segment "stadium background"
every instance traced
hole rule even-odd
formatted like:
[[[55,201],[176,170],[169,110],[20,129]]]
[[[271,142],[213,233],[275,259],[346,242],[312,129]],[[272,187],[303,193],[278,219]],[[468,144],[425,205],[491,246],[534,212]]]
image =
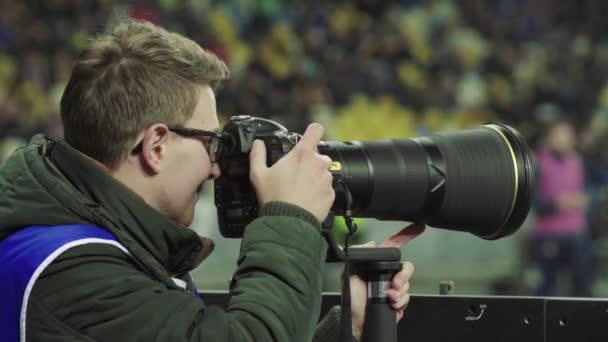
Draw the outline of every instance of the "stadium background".
[[[491,121],[503,121],[518,128],[534,147],[547,122],[563,114],[576,123],[580,150],[586,161],[589,194],[594,199],[590,217],[603,217],[608,209],[599,205],[608,180],[608,157],[603,150],[608,134],[608,40],[607,3],[602,1],[499,0],[305,1],[284,1],[274,0],[180,1],[54,0],[42,1],[0,0],[0,159],[28,140],[31,135],[42,132],[60,138],[59,100],[70,73],[71,63],[93,34],[103,31],[125,16],[147,20],[187,35],[225,60],[234,75],[218,93],[218,109],[224,121],[233,114],[253,114],[274,119],[300,133],[309,121],[320,121],[328,128],[327,140],[364,140],[413,137],[440,130],[464,128]],[[404,249],[402,254],[417,265],[412,293],[437,293],[440,279],[455,280],[458,294],[530,294],[540,277],[529,257],[529,228],[534,212],[525,226],[511,238],[489,243],[465,234],[431,229]],[[219,238],[210,189],[202,194],[194,228],[217,241],[217,251],[195,273],[202,289],[225,289],[236,262],[238,242]],[[606,261],[605,223],[595,225],[596,291],[597,296],[608,296]],[[357,241],[374,240],[380,241],[404,224],[364,220]],[[337,265],[330,265],[327,272],[326,290],[337,290]]]

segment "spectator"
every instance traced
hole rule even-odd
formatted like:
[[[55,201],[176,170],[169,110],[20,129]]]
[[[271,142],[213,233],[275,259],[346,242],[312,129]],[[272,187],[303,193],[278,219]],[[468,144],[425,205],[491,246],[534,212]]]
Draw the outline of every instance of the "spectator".
[[[564,120],[558,119],[549,124],[543,146],[537,151],[537,164],[538,170],[536,211],[537,215],[532,242],[533,256],[541,271],[542,279],[535,295],[544,296],[554,295],[556,286],[558,272],[561,267],[565,267],[569,270],[571,278],[571,296],[592,296],[592,281],[590,251],[590,242],[587,229],[586,212],[589,201],[584,188],[584,171],[581,157],[575,150],[575,132],[571,124]]]

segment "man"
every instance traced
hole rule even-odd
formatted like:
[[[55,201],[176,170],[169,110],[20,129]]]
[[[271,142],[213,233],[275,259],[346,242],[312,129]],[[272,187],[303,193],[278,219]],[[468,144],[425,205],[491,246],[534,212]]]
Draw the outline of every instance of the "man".
[[[60,104],[66,140],[55,141],[37,135],[28,146],[16,152],[2,167],[0,182],[0,292],[1,340],[88,341],[98,340],[221,341],[331,341],[338,335],[338,310],[334,310],[315,328],[320,310],[322,273],[327,245],[319,232],[320,223],[328,214],[334,198],[329,169],[332,160],[315,152],[324,130],[319,124],[310,125],[299,144],[275,165],[267,168],[264,143],[256,142],[251,151],[251,177],[261,208],[259,218],[247,227],[242,242],[238,266],[231,285],[231,299],[226,309],[204,306],[189,274],[213,249],[212,241],[198,236],[187,227],[192,223],[195,205],[204,182],[221,174],[216,162],[220,156],[214,87],[230,74],[222,62],[190,40],[147,23],[129,21],[118,26],[111,34],[98,37],[80,54]],[[402,271],[394,277],[388,295],[399,319],[408,301],[409,279],[414,267],[406,262]],[[353,334],[360,338],[365,313],[365,282],[353,277]],[[399,246],[423,230],[416,225],[389,238],[386,245]]]
[[[571,296],[591,296],[592,288],[590,242],[587,230],[586,213],[588,199],[584,187],[584,173],[582,161],[575,149],[575,133],[571,124],[563,119],[557,119],[548,125],[544,146],[539,149],[536,156],[538,165],[536,211],[537,216],[532,239],[533,256],[540,268],[542,276],[541,284],[536,291],[536,295],[543,296],[554,295],[559,267],[567,267],[570,272],[572,281]]]

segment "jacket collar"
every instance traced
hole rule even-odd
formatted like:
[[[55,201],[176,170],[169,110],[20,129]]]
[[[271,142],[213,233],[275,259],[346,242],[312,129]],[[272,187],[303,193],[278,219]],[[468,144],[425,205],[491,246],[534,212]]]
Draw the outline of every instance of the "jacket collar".
[[[89,160],[80,152],[63,140],[59,140],[50,151],[50,159],[75,188],[90,201],[91,205],[98,206],[99,213],[107,213],[107,218],[115,224],[104,227],[114,232],[118,239],[125,235],[133,240],[156,259],[167,271],[171,275],[181,275],[196,267],[212,252],[214,245],[210,239],[200,237],[190,228],[177,224],[161,213],[150,206],[139,196]],[[112,230],[121,230],[118,233]]]

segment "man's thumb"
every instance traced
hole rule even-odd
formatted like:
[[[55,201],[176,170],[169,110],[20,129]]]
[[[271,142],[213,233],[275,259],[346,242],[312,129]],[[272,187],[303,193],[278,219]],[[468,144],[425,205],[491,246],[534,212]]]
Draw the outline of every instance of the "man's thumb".
[[[425,230],[425,224],[411,224],[391,236],[383,242],[381,244],[382,247],[390,247],[399,248],[419,235]]]
[[[255,140],[252,145],[250,153],[250,167],[252,171],[258,172],[267,168],[266,155],[266,151],[265,144],[260,140]]]

